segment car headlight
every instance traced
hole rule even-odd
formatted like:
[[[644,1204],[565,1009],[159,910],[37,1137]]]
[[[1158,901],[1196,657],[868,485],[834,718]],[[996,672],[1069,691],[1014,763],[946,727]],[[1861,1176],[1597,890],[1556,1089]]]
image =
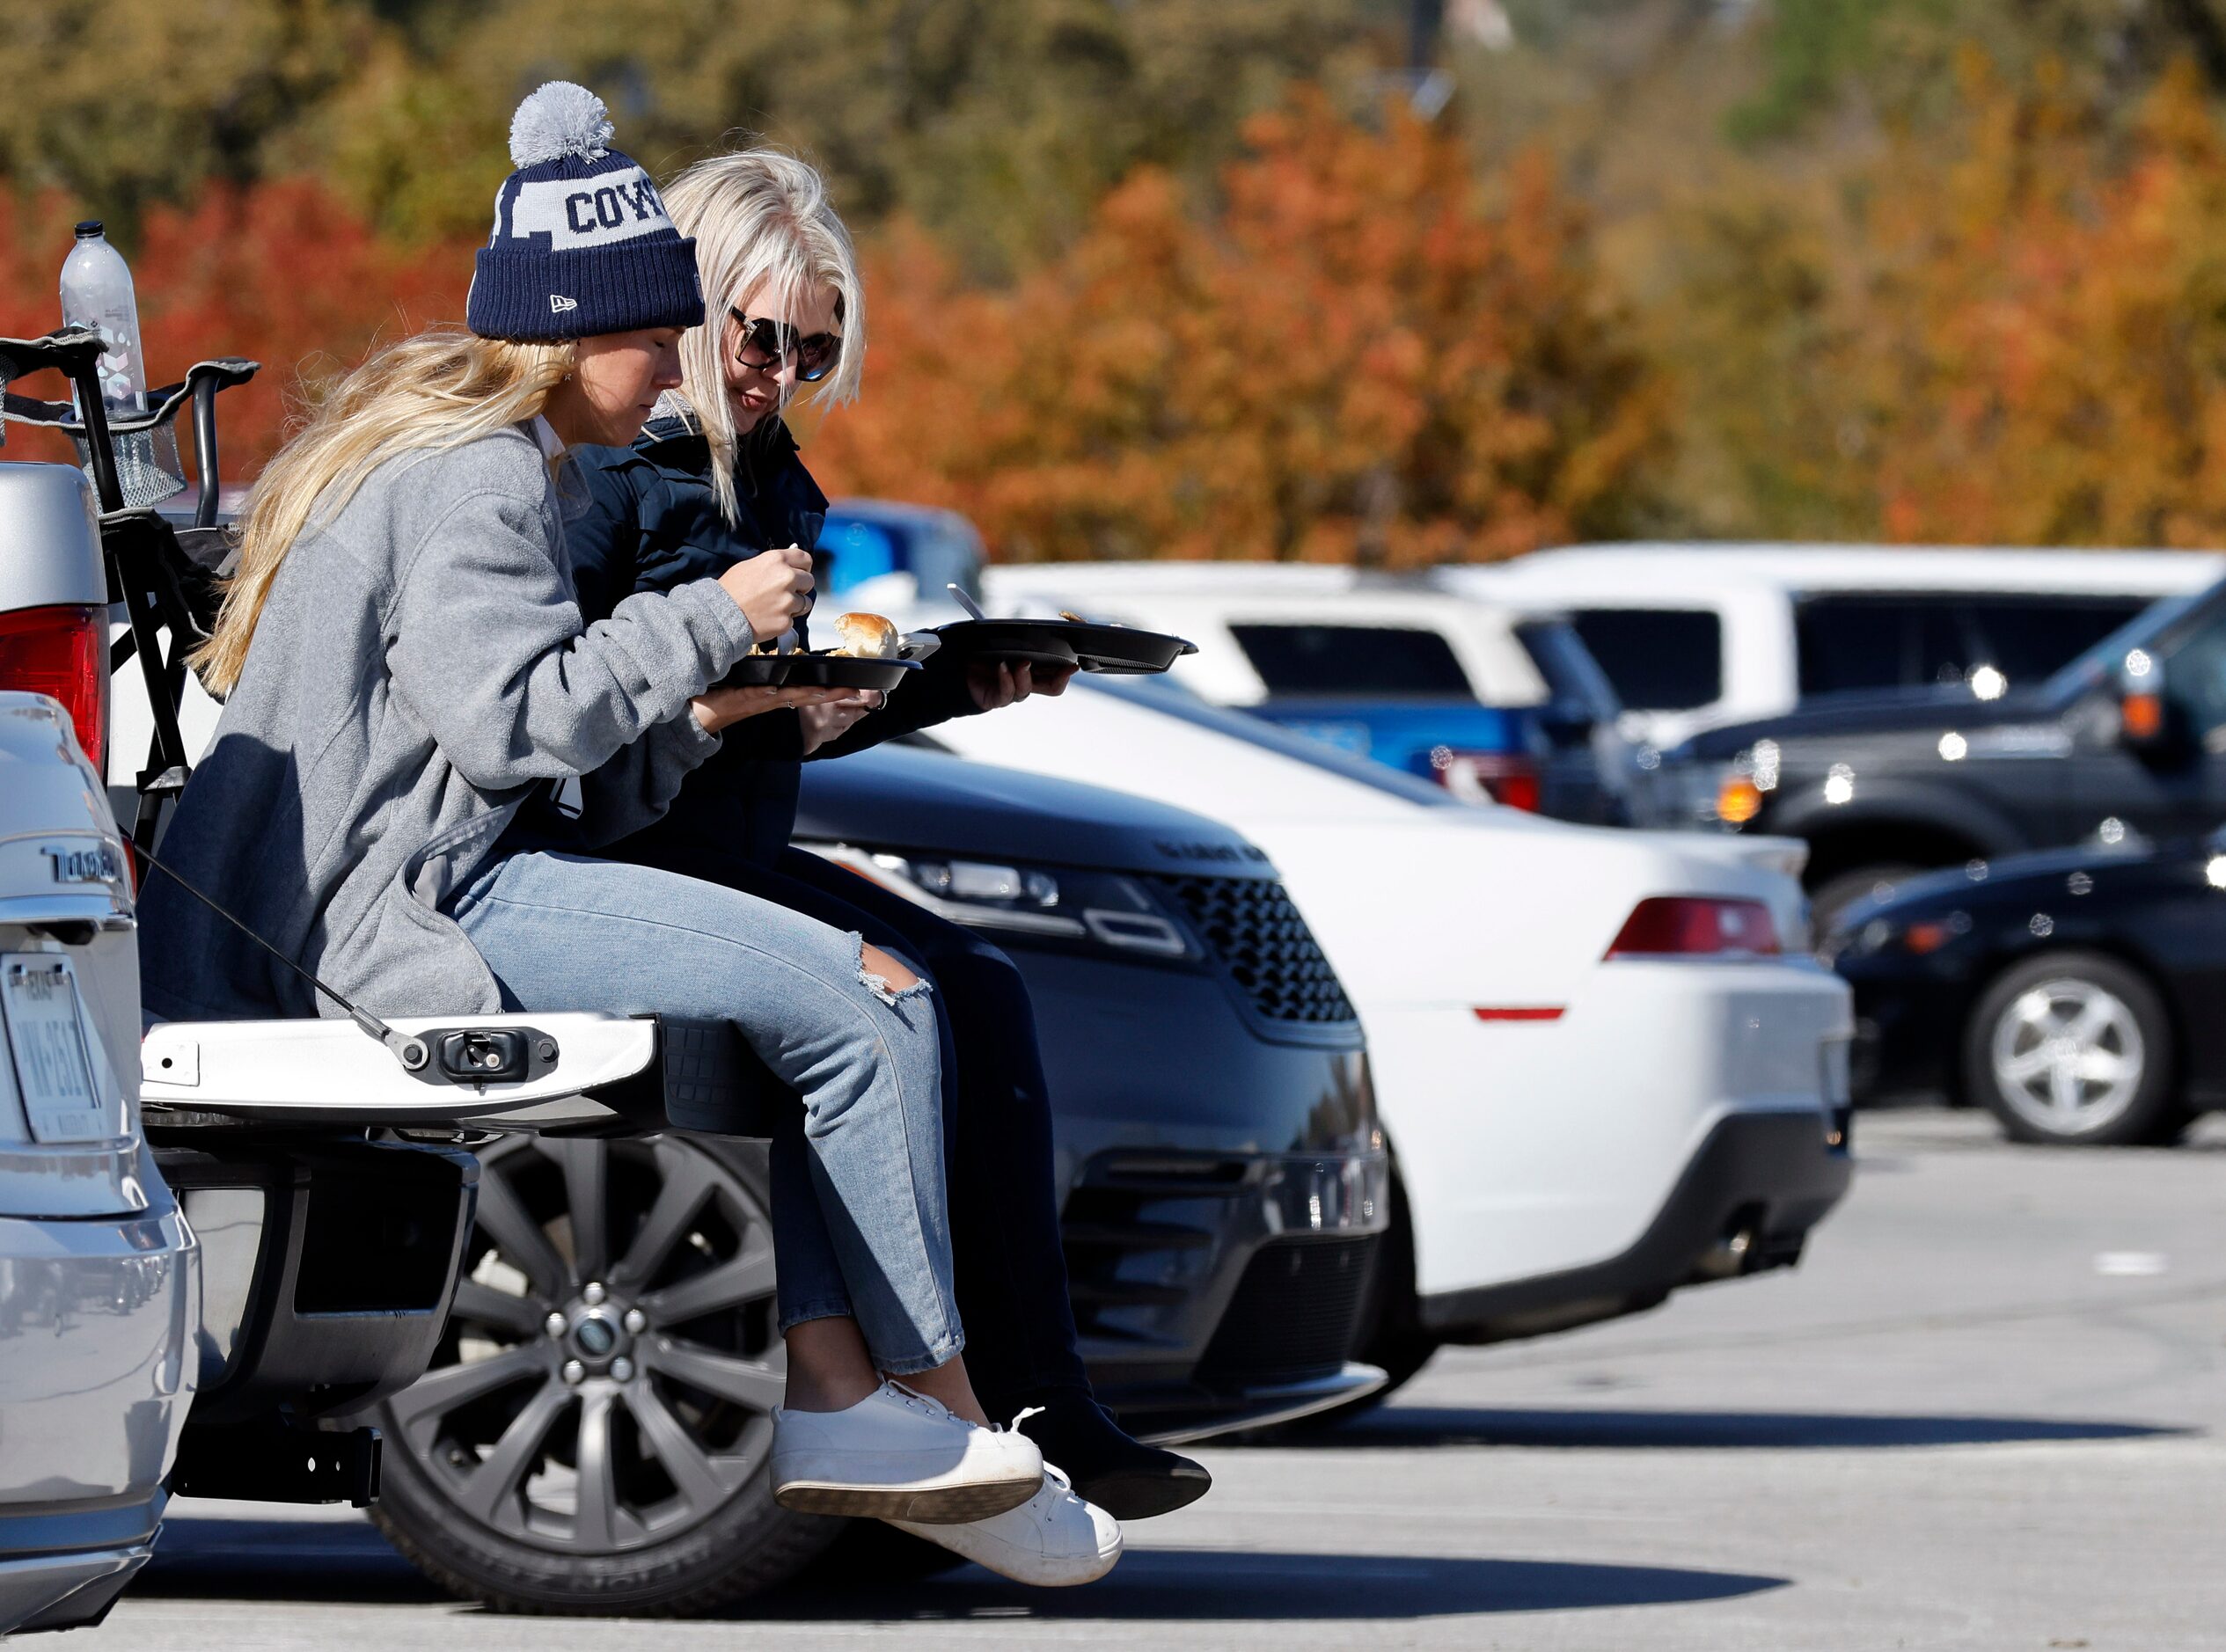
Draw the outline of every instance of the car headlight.
[[[1969,913],[1958,910],[1940,917],[1907,918],[1879,917],[1852,926],[1838,927],[1824,944],[1820,954],[1828,967],[1842,957],[1863,958],[1890,951],[1917,957],[1927,956],[1948,947],[1971,932],[1974,924]]]
[[[1721,828],[1727,819],[1720,811],[1724,791],[1736,781],[1751,786],[1751,776],[1745,774],[1738,764],[1725,764],[1688,757],[1664,766],[1661,794],[1673,820],[1705,828]]]
[[[1189,932],[1142,879],[1115,873],[1034,866],[1014,862],[872,852],[846,844],[814,845],[815,852],[953,922],[986,929],[1000,929],[1160,958],[1197,958],[1201,954]]]
[[[1719,778],[1709,811],[1716,821],[1735,829],[1756,820],[1763,809],[1768,795],[1779,786],[1781,752],[1776,742],[1764,738],[1738,755]]]
[[[1714,804],[1714,814],[1718,820],[1728,825],[1739,826],[1753,821],[1761,811],[1764,800],[1762,793],[1751,776],[1734,771],[1724,777],[1718,787]]]

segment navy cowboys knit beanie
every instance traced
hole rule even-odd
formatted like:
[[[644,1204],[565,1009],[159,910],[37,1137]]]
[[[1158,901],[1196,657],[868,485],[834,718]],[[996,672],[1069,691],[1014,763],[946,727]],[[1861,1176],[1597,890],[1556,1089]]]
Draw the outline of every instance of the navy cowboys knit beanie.
[[[634,160],[608,146],[613,131],[602,100],[576,84],[549,82],[522,101],[512,120],[509,147],[516,168],[498,192],[491,243],[479,252],[466,311],[467,326],[480,336],[516,341],[550,341],[655,327],[688,327],[701,324],[705,313],[692,240],[678,235],[650,178]]]

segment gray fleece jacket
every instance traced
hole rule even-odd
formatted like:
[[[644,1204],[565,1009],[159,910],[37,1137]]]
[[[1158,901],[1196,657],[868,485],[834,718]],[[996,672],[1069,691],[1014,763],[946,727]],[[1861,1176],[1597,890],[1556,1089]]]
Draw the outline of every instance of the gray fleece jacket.
[[[472,874],[538,783],[579,776],[588,841],[611,841],[657,818],[690,771],[720,743],[696,724],[687,703],[748,650],[754,639],[737,604],[711,579],[627,599],[606,619],[583,628],[563,549],[562,512],[546,458],[524,426],[447,451],[405,454],[376,468],[350,502],[297,540],[275,579],[242,674],[158,852],[180,874],[330,985],[379,1014],[489,1012],[501,1007],[494,978],[442,905]],[[147,873],[140,907],[144,1002],[151,1014],[175,1020],[340,1012],[158,871]]]

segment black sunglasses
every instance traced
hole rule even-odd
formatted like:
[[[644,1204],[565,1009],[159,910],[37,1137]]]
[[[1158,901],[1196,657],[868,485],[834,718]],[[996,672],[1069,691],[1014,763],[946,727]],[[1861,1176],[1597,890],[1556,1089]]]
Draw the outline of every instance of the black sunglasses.
[[[758,370],[772,369],[793,355],[799,381],[816,384],[831,372],[838,361],[842,340],[840,333],[826,333],[801,337],[787,324],[764,318],[751,318],[731,305],[729,312],[742,332],[736,350],[737,362]]]

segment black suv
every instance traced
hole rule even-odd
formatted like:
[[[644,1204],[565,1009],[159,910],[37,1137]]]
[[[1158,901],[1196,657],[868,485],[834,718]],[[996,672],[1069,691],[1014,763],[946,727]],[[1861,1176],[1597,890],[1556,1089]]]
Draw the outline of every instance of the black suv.
[[[1890,888],[1910,873],[2090,839],[2112,846],[2134,838],[2201,833],[2226,815],[2226,581],[2201,592],[2160,601],[2031,691],[1981,700],[1967,688],[1840,700],[1776,718],[1703,732],[1666,758],[1665,781],[1690,823],[1801,837],[1812,847],[1806,877],[1821,923],[1856,899]]]
[[[1020,966],[1034,998],[1051,1085],[1064,1246],[1084,1358],[1101,1398],[1137,1433],[1180,1441],[1303,1415],[1368,1395],[1385,1373],[1353,1360],[1376,1252],[1388,1224],[1388,1175],[1359,1024],[1326,959],[1263,852],[1225,826],[1156,802],[922,750],[886,748],[808,769],[798,836],[824,855],[993,939]],[[696,1614],[779,1581],[828,1546],[841,1524],[774,1506],[765,1445],[783,1365],[773,1318],[764,1144],[670,1134],[641,1140],[512,1135],[481,1146],[477,1225],[464,1246],[463,1281],[427,1377],[377,1412],[388,1450],[379,1523],[408,1556],[452,1591],[510,1609]],[[578,1334],[591,1319],[610,1328],[589,1348]]]

